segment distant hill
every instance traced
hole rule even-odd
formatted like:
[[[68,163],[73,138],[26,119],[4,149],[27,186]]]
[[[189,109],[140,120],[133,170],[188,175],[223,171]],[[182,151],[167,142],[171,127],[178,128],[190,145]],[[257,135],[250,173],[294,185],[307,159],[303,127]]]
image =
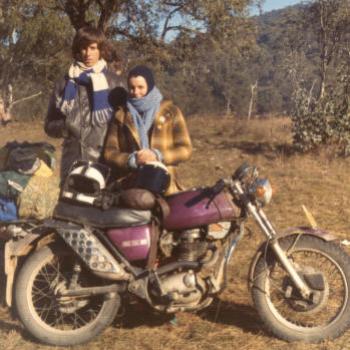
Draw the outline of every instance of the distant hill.
[[[277,112],[287,112],[291,110],[291,99],[292,89],[288,75],[288,71],[291,66],[290,60],[292,51],[298,48],[305,37],[305,33],[300,20],[308,9],[308,5],[299,4],[281,9],[271,11],[255,17],[258,29],[258,44],[261,50],[259,70],[259,80],[258,113]],[[304,67],[308,73],[305,78],[313,80],[315,76],[315,66],[312,58],[315,54],[314,50],[312,55],[307,57],[307,61],[303,63]],[[313,47],[312,42],[309,47]]]

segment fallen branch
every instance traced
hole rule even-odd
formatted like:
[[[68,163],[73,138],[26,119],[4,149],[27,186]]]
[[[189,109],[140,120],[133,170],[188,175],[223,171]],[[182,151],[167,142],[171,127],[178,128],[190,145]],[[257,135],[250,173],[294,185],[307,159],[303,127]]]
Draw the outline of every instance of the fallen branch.
[[[16,104],[33,98],[41,95],[42,93],[40,90],[39,92],[30,96],[29,96],[16,100],[10,104],[9,110],[11,110],[12,107]]]
[[[6,126],[12,119],[11,110],[13,106],[21,102],[40,96],[43,93],[40,91],[30,96],[24,97],[14,101],[12,101],[12,87],[10,84],[9,87],[8,91],[9,91],[7,104],[7,108],[6,109],[6,105],[1,98],[0,104],[2,108],[0,108],[0,124],[4,126]]]

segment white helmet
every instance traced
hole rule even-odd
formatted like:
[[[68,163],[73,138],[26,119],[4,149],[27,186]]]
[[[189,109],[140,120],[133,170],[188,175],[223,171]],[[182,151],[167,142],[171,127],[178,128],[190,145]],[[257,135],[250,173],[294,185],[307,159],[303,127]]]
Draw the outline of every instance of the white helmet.
[[[63,198],[69,199],[89,204],[93,204],[96,199],[106,187],[106,183],[109,176],[109,169],[107,166],[97,163],[86,161],[78,161],[73,164],[63,186],[63,190],[61,196]]]

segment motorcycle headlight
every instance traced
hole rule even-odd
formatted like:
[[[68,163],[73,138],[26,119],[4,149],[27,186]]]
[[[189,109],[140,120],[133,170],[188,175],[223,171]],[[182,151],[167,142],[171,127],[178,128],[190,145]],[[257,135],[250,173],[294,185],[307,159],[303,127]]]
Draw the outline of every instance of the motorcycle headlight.
[[[252,196],[262,205],[265,205],[269,203],[272,197],[272,188],[270,183],[268,179],[261,179],[259,178],[254,181],[249,191]]]

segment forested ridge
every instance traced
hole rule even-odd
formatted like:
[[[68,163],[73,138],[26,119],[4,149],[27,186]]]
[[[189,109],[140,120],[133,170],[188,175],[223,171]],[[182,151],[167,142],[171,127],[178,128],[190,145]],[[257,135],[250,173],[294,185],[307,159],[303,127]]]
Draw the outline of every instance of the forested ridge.
[[[261,7],[261,1],[245,0],[200,1],[178,0],[171,1],[79,0],[70,1],[58,0],[37,1],[2,0],[0,10],[0,80],[1,96],[7,110],[19,120],[30,118],[43,118],[51,90],[56,80],[66,72],[71,60],[70,44],[76,29],[87,24],[93,24],[103,29],[113,45],[113,54],[110,58],[110,64],[122,75],[134,64],[147,63],[156,71],[158,84],[166,96],[170,96],[183,108],[187,115],[198,113],[215,113],[243,117],[268,114],[293,114],[300,103],[295,93],[301,89],[312,99],[318,100],[337,79],[336,75],[342,65],[347,62],[349,2],[342,0],[317,0],[255,16],[251,16],[251,9]]]

